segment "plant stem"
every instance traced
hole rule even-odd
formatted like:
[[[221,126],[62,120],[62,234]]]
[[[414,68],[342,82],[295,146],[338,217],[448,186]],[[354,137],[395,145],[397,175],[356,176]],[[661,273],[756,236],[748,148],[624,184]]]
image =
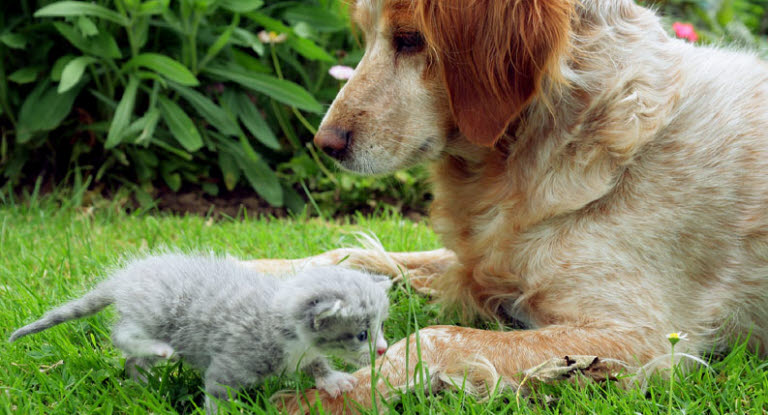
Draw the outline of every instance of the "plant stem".
[[[315,151],[311,143],[307,143],[306,146],[312,157],[315,161],[319,168],[334,184],[338,185],[338,182],[335,176],[327,169],[318,155]],[[290,106],[291,110],[303,126],[314,135],[317,133],[317,129],[306,119],[296,107]],[[283,75],[279,61],[277,57],[274,44],[270,44],[271,54],[276,73],[279,79],[283,80]]]
[[[133,28],[134,22],[131,18],[129,27],[126,28],[127,37],[129,44],[131,52],[131,56],[134,57],[138,55],[138,49],[133,31]]]
[[[291,106],[291,108],[293,112],[304,127],[314,135],[317,133],[317,129],[311,125],[301,113],[295,107]]]
[[[336,178],[324,165],[314,149],[313,143],[307,143],[306,146],[312,157],[315,161],[321,171],[338,187],[339,184]]]
[[[676,345],[672,344],[671,349],[671,356],[670,379],[669,401],[668,408],[668,414],[672,415],[673,395],[674,378],[675,372],[675,368],[674,349]]]
[[[0,55],[0,106],[7,117],[15,129],[17,126],[16,120],[7,98],[7,85],[4,64],[4,60],[5,58],[1,52]],[[0,46],[0,52],[4,51],[4,47]]]
[[[280,80],[284,79],[279,61],[277,57],[275,48],[274,43],[270,43],[270,49],[274,67],[277,75]]]
[[[190,44],[191,62],[191,69],[194,74],[198,74],[197,44],[197,37],[201,16],[197,11],[193,11],[193,20],[192,31],[188,39]]]

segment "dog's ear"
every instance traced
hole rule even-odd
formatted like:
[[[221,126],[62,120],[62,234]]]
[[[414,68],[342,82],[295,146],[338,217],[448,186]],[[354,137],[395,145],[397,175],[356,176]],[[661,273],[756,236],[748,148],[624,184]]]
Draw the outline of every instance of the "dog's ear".
[[[452,112],[460,130],[470,141],[481,145],[492,146],[504,133],[509,123],[516,118],[539,89],[543,75],[549,72],[556,76],[558,59],[565,51],[568,43],[573,5],[572,0],[416,0],[415,5],[417,20],[427,43],[441,66],[449,93]]]

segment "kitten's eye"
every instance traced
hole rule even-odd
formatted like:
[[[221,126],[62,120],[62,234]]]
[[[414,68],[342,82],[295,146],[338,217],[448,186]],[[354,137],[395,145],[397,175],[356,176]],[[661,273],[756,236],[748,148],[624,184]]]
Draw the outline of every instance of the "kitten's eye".
[[[425,45],[422,35],[418,32],[405,32],[401,33],[395,33],[393,40],[395,49],[397,53],[408,54],[412,54],[417,53],[423,50]]]
[[[362,342],[367,340],[368,338],[368,332],[367,330],[359,333],[356,337],[358,341]]]

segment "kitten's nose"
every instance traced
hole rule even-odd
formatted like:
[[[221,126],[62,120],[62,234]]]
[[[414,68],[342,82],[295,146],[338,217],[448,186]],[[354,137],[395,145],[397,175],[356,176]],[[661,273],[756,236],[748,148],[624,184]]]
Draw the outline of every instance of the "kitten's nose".
[[[377,348],[377,354],[378,356],[382,356],[387,350],[387,348],[385,347],[381,348]]]

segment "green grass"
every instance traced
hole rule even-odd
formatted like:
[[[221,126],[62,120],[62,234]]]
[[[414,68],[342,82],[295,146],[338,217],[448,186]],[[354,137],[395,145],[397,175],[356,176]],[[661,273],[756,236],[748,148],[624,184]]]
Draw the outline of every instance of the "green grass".
[[[168,245],[191,251],[226,252],[244,258],[302,257],[338,247],[355,230],[373,231],[389,250],[421,250],[439,248],[439,241],[425,224],[414,224],[395,215],[384,214],[374,219],[357,218],[344,224],[324,222],[316,219],[270,220],[246,217],[213,221],[200,217],[159,216],[144,213],[128,214],[108,203],[90,212],[75,208],[59,208],[50,200],[40,202],[35,196],[24,207],[7,201],[0,208],[0,335],[7,338],[12,330],[39,317],[47,309],[87,290],[120,255]],[[0,340],[0,413],[129,414],[201,413],[201,381],[197,372],[178,363],[157,367],[148,385],[126,379],[121,355],[109,341],[109,324],[113,315],[108,311],[93,317],[68,323],[11,344]],[[407,393],[381,409],[391,413],[500,413],[508,411],[532,413],[668,413],[669,381],[654,377],[644,394],[638,389],[622,390],[612,383],[577,386],[569,382],[541,386],[518,407],[513,390],[502,392],[482,402],[454,390],[435,394]],[[676,376],[672,413],[765,413],[768,409],[768,363],[738,346],[731,353],[712,362],[713,371],[702,369]],[[393,290],[391,316],[385,327],[389,341],[397,341],[413,331],[413,327],[455,322],[439,316],[435,306],[399,286]],[[311,387],[313,382],[306,377],[287,376],[243,392],[232,406],[232,413],[276,413],[267,400],[277,390]]]

